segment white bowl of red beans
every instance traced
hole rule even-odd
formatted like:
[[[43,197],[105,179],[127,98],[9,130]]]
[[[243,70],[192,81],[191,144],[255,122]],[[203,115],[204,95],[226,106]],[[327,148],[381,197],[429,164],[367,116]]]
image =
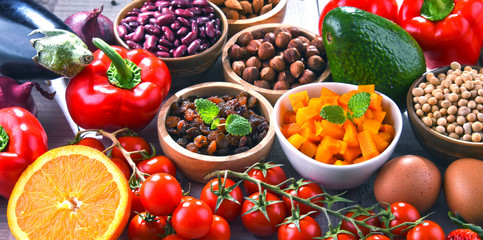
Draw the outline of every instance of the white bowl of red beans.
[[[198,182],[206,182],[205,176],[214,171],[228,169],[236,171],[244,171],[246,167],[268,156],[275,139],[275,128],[271,121],[272,106],[263,96],[253,90],[234,83],[220,82],[210,82],[195,85],[179,91],[169,98],[163,105],[158,115],[158,136],[163,153],[174,161],[177,168],[185,176]],[[212,129],[202,122],[193,101],[200,98],[207,99],[217,104],[220,109],[219,118],[226,118],[227,114],[235,113],[249,120],[252,130],[250,134],[243,136],[234,136],[228,133],[221,128]]]

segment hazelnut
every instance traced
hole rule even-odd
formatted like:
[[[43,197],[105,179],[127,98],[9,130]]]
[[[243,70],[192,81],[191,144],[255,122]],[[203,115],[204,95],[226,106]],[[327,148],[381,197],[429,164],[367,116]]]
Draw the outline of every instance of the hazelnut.
[[[274,86],[273,89],[276,90],[286,90],[290,89],[290,86],[288,82],[284,81],[277,81]]]
[[[297,78],[302,74],[305,69],[305,64],[301,61],[300,60],[293,62],[290,66],[290,72],[293,77]]]
[[[283,57],[287,63],[292,63],[296,61],[301,59],[301,55],[300,54],[297,50],[298,49],[292,48],[290,48],[283,51]]]
[[[308,45],[305,49],[305,58],[308,58],[314,55],[320,55],[320,53],[318,49],[314,46],[312,45]]]
[[[319,72],[317,71],[322,71],[324,70],[326,66],[326,62],[323,59],[323,58],[317,55],[312,55],[314,56],[309,57],[307,61],[307,64],[308,68],[314,71]]]
[[[303,43],[310,44],[310,41],[307,37],[303,36],[298,36],[297,39],[300,39]]]
[[[248,59],[247,58],[246,64],[245,62],[246,67],[257,67],[255,68],[260,69],[262,68],[262,64],[259,58],[255,56],[253,56]]]
[[[271,43],[267,42],[264,42],[259,46],[258,55],[261,61],[262,60],[267,60],[271,58],[275,55],[275,49]]]
[[[275,44],[278,48],[285,49],[292,38],[291,33],[287,31],[283,31],[279,33],[276,36],[275,40]]]
[[[277,81],[284,81],[290,84],[293,84],[295,82],[295,78],[291,75],[290,71],[282,71],[284,72],[280,72],[277,76]]]
[[[236,44],[240,45],[241,46],[247,46],[252,39],[253,41],[253,37],[251,32],[243,32],[237,39]]]
[[[276,35],[272,32],[268,32],[268,34],[267,32],[263,38],[263,42],[268,42],[272,44],[273,46],[275,43],[275,37]]]
[[[287,29],[291,34],[293,38],[295,38],[299,36],[300,36],[301,32],[300,29],[294,26],[290,27],[287,28]]]
[[[269,65],[272,69],[278,72],[281,72],[285,70],[286,66],[286,65],[285,61],[283,57],[279,55],[274,57],[270,60]]]
[[[246,81],[250,83],[252,83],[256,80],[259,79],[260,75],[260,74],[259,70],[255,67],[246,67],[243,72],[242,74],[242,78]]]
[[[313,82],[316,78],[316,76],[314,72],[308,69],[305,69],[302,75],[299,79],[299,82],[302,84],[307,84]]]
[[[260,73],[260,78],[263,80],[269,81],[273,81],[275,79],[276,75],[276,73],[272,68],[268,67],[263,67]]]
[[[324,52],[325,50],[322,37],[318,36],[316,36],[310,43],[310,45],[312,45],[316,47],[319,51],[320,52]]]
[[[275,36],[279,34],[281,32],[289,32],[287,28],[283,26],[278,26],[280,27],[276,27],[273,32],[275,35]]]
[[[255,82],[254,80],[254,85],[258,87],[267,89],[271,89],[271,86],[269,82],[265,80],[256,80]]]
[[[305,47],[303,43],[300,39],[295,38],[293,39],[288,43],[287,48],[296,48],[299,52],[303,54],[305,51]]]
[[[235,61],[232,64],[232,68],[233,70],[238,76],[242,76],[242,74],[246,66],[244,62],[242,61]]]
[[[256,39],[263,39],[264,35],[265,37],[266,31],[266,30],[262,28],[263,29],[258,29],[253,31],[252,34],[253,38]]]
[[[245,57],[248,53],[246,49],[247,48],[243,48],[236,44],[234,44],[229,48],[228,53],[230,60],[234,61],[239,60]]]
[[[260,41],[255,39],[251,40],[248,44],[247,47],[246,47],[249,54],[252,55],[256,55],[258,51],[260,45]]]

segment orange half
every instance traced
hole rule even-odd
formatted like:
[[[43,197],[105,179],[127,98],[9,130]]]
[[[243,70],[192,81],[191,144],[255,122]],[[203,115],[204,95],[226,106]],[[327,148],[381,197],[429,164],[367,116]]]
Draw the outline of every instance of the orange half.
[[[77,145],[71,145],[50,150],[41,156],[24,171],[14,188],[8,203],[7,211],[8,223],[12,234],[18,239],[74,239],[78,240],[87,239],[117,239],[121,234],[128,221],[131,205],[128,184],[123,174],[109,158],[101,152],[88,147]]]

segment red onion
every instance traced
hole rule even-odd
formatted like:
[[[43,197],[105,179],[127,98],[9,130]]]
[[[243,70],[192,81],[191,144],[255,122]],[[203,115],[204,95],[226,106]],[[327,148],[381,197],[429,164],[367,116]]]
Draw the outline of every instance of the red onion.
[[[36,115],[37,109],[31,94],[32,88],[35,87],[41,94],[43,96],[49,99],[53,99],[55,93],[49,93],[41,88],[38,82],[26,82],[22,84],[18,84],[16,80],[8,77],[0,76],[0,109],[14,106],[21,107]]]
[[[100,8],[96,8],[91,11],[84,11],[75,13],[70,16],[66,19],[64,21],[82,40],[88,46],[89,50],[93,52],[97,49],[92,42],[92,38],[95,37],[100,38],[109,44],[115,44],[115,39],[112,20],[101,14],[103,8],[102,4]]]

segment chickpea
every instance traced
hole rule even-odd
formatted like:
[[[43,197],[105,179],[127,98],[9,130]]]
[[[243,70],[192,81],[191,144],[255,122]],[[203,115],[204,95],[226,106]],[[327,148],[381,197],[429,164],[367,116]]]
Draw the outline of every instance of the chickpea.
[[[466,123],[466,118],[463,116],[459,116],[456,118],[456,122],[460,125],[464,125],[462,124]]]
[[[426,79],[428,82],[431,78],[435,77],[434,73],[430,73],[432,72],[426,74]]]
[[[435,92],[437,93],[433,94],[434,96],[437,100],[441,100],[444,99],[444,94],[441,92]]]
[[[476,115],[473,113],[469,113],[466,117],[467,121],[470,122],[474,122],[476,119]]]
[[[446,119],[448,122],[449,123],[454,123],[456,120],[456,116],[454,115],[448,115],[446,118]]]
[[[423,123],[429,127],[433,126],[432,125],[432,122],[431,118],[427,117],[423,117],[422,119]]]
[[[421,96],[418,98],[418,102],[423,105],[427,103],[428,102],[428,98],[425,96]]]
[[[434,112],[432,113],[439,111],[439,107],[436,105],[432,105],[431,108],[431,112]]]
[[[471,97],[471,93],[468,91],[463,91],[462,93],[461,91],[461,96],[463,99],[467,99]]]
[[[419,117],[423,117],[424,115],[424,111],[420,109],[417,109],[416,111],[416,115]]]
[[[459,97],[457,93],[453,92],[454,93],[450,93],[449,96],[449,101],[454,102],[458,101]]]
[[[462,135],[464,131],[462,126],[459,125],[455,127],[455,131],[454,132],[459,135]]]
[[[428,99],[428,103],[431,105],[436,105],[438,101],[435,97],[431,97]]]
[[[418,87],[422,89],[426,88],[427,84],[425,82],[421,82],[423,83],[420,83]],[[424,93],[424,90],[423,91]]]
[[[452,105],[447,108],[448,114],[453,115],[455,115],[457,112],[457,107],[453,105]]]
[[[456,62],[452,62],[450,65],[450,66],[452,70],[456,70],[459,69],[457,70],[461,69],[461,67],[460,63]]]
[[[482,139],[482,137],[480,133],[473,133],[471,136],[471,141],[476,142],[480,142]]]
[[[468,100],[467,106],[471,109],[475,109],[477,105],[475,101],[474,100],[470,100],[469,102]]]
[[[463,129],[465,134],[471,134],[472,132],[471,124],[469,123],[464,123],[463,125]]]
[[[416,87],[418,88],[413,88],[412,91],[413,96],[414,96],[418,97],[423,95],[424,94],[424,90],[420,87]]]
[[[457,86],[460,86],[464,84],[464,81],[462,77],[457,77],[454,81]]]
[[[440,80],[433,75],[433,77],[429,79],[429,83],[433,85],[434,86],[438,85],[440,84]]]
[[[447,114],[447,109],[446,108],[442,108],[438,111],[440,112],[442,116],[446,116]]]
[[[446,131],[449,133],[454,133],[456,126],[455,124],[448,124],[446,128]]]
[[[422,110],[425,112],[429,112],[431,110],[431,106],[428,104],[426,103],[422,105]]]
[[[444,108],[449,108],[451,106],[451,102],[448,100],[444,100],[443,102],[442,100],[441,106]]]
[[[448,136],[454,139],[459,139],[459,135],[454,132],[453,132],[448,135]]]
[[[469,134],[464,134],[462,138],[461,136],[461,140],[466,141],[471,141],[471,135]]]
[[[436,130],[437,132],[442,134],[446,132],[445,129],[445,127],[443,126],[436,126],[435,128],[435,132]]]
[[[465,99],[461,99],[459,100],[458,101],[458,106],[463,107],[463,106],[467,106],[468,102],[469,101]]]
[[[472,124],[472,128],[473,132],[479,132],[483,130],[483,124],[481,122],[477,121]]]
[[[477,116],[478,121],[483,122],[483,113],[478,113]]]
[[[441,117],[437,119],[437,125],[439,126],[443,126],[447,124],[447,120],[448,119],[444,118]]]
[[[434,111],[433,114],[434,117],[438,119],[442,117],[442,113],[441,115],[440,111]]]

